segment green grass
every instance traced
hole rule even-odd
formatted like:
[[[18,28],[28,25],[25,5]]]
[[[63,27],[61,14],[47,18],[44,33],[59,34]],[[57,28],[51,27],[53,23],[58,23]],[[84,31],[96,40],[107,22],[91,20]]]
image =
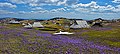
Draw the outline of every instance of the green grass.
[[[30,35],[28,34],[30,33],[25,32],[21,35],[26,36]]]
[[[99,31],[91,30],[88,32],[84,32],[80,35],[84,36],[88,36],[87,40],[88,40],[100,43],[110,45],[117,47],[120,47],[120,32],[119,34],[120,30],[120,29],[116,28],[118,29],[116,29],[105,31]]]
[[[22,38],[18,36],[19,37],[9,36],[10,37],[6,40],[0,40],[0,43],[2,43],[1,47],[0,45],[0,53],[3,51],[8,50],[10,52],[15,52],[12,54],[35,54],[37,50],[39,53],[37,54],[44,54],[48,53],[49,54],[54,54],[51,52],[56,52],[56,53],[61,51],[62,49],[62,53],[65,54],[66,54],[66,51],[70,49],[74,52],[72,53],[79,54],[80,49],[79,48],[75,46],[70,44],[66,45],[62,45],[55,43],[53,43],[46,39],[49,39],[49,37],[43,37],[37,36],[34,34],[38,34],[37,33],[31,30],[32,31],[23,32],[21,35],[28,38],[25,38],[29,41],[27,42],[32,42],[34,43],[27,44],[23,44],[22,42]],[[111,30],[102,31],[98,31],[90,29],[83,29],[71,30],[71,32],[82,32],[82,30],[83,30],[87,31],[80,34],[77,34],[69,36],[69,37],[73,36],[72,37],[78,36],[76,35],[81,36],[83,37],[86,36],[88,37],[84,40],[88,39],[87,40],[93,41],[97,43],[106,44],[104,45],[109,45],[117,47],[120,47],[120,35],[119,31],[120,33],[120,28],[115,28]],[[52,32],[49,30],[53,29],[54,31],[54,28],[32,28],[34,29],[43,31],[46,30],[46,32]],[[13,29],[18,27],[21,25],[17,25],[18,24],[14,25],[7,25],[10,26],[6,29],[5,30],[9,29]],[[87,54],[93,54],[92,51],[96,51],[93,53],[96,54],[99,52],[97,49],[89,49],[90,51],[92,52]],[[34,52],[29,51],[29,47],[36,47]],[[61,46],[57,48],[51,48],[51,46]],[[40,45],[39,47],[36,43],[35,45],[34,42],[38,42]],[[3,38],[4,36],[0,34],[0,38]],[[34,35],[32,36],[31,37],[30,32],[31,34],[33,33]],[[4,43],[10,43],[8,44],[3,44]],[[83,49],[87,51],[88,49]],[[15,33],[10,33],[13,34]],[[85,54],[84,52],[83,54]]]
[[[111,30],[103,31],[99,31],[88,29],[82,29],[74,30],[68,29],[65,31],[76,32],[80,32],[82,30],[89,30],[86,32],[84,32],[79,35],[80,34],[76,34],[74,35],[83,36],[88,36],[87,40],[94,41],[95,42],[99,42],[103,44],[103,43],[107,45],[112,45],[113,46],[120,47],[120,28],[119,28],[115,26],[111,28],[114,28]],[[51,23],[51,24],[47,26],[52,28],[36,28],[34,29],[48,32],[51,31],[49,32],[54,31],[60,31],[53,28],[62,28],[59,26],[55,25]],[[7,26],[10,28],[14,28],[21,27],[21,25],[19,24],[8,24]],[[29,34],[25,32],[24,31],[23,36],[28,36]],[[1,38],[4,36],[0,35],[0,39]],[[61,20],[60,23],[62,23]],[[0,25],[2,25],[1,23]],[[13,41],[13,40],[12,39],[12,41]]]
[[[102,30],[104,31],[101,30],[97,31],[99,30],[90,29],[78,29],[76,30],[72,29],[74,30],[70,29],[64,29],[64,28],[61,30],[72,32],[82,32],[81,34],[76,34],[73,36],[83,36],[81,37],[87,36],[87,38],[86,39],[90,41],[94,41],[94,42],[103,44],[108,45],[115,46],[116,47],[120,47],[120,28],[119,27],[115,25],[116,26],[111,25],[113,26],[108,26],[112,28],[111,30],[104,30],[106,31]],[[61,25],[61,27],[57,25],[55,25],[51,23],[48,23],[50,24],[46,26],[51,27],[51,28],[47,28],[41,29],[40,27],[40,30],[49,32],[52,28],[57,28],[59,29],[63,27]],[[63,21],[58,21],[59,23],[63,23]],[[88,32],[83,32],[81,31],[84,30]],[[107,25],[106,27],[108,27]],[[58,29],[57,31],[59,31]],[[71,36],[70,35],[70,37],[71,37]]]
[[[120,42],[116,42],[107,40],[102,41],[112,46],[120,47]]]
[[[37,28],[38,30],[49,31],[56,31],[58,29],[48,28]]]

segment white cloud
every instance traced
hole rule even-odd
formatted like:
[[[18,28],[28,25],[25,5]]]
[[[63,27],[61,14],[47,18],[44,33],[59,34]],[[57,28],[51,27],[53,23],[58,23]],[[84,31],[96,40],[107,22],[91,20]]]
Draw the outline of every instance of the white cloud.
[[[30,3],[29,6],[39,6],[39,5],[34,3]]]
[[[115,6],[119,8],[120,8],[120,5]]]
[[[6,3],[0,3],[0,7],[4,7],[11,8],[16,8],[17,6],[10,3],[4,2]]]
[[[59,0],[10,0],[10,2],[18,4],[28,4],[30,6],[40,6],[44,4],[44,5],[47,4],[57,2]]]
[[[17,12],[20,14],[24,14],[28,12],[22,11]]]
[[[81,8],[76,8],[75,11],[78,11],[80,12],[87,13],[91,11],[89,9]]]
[[[40,0],[9,0],[10,2],[18,4],[25,4],[38,2]]]
[[[60,8],[49,10],[44,9],[40,7],[34,7],[36,8],[31,8],[32,11],[27,12],[23,11],[16,12],[19,14],[26,14],[39,13],[46,13],[59,12],[64,12],[70,10],[66,8]]]
[[[31,19],[36,18],[43,19],[47,18],[45,19],[56,17],[63,17],[72,18],[76,18],[81,19],[79,18],[84,19],[88,19],[86,20],[100,17],[107,19],[113,18],[111,19],[120,17],[119,15],[120,13],[118,14],[112,13],[114,14],[106,14],[108,13],[104,14],[95,14],[97,13],[93,14],[89,14],[91,13],[85,14],[86,13],[81,13],[69,12],[71,13],[63,12],[53,12],[55,13],[50,12],[48,13],[33,13],[19,14],[13,14],[8,16],[12,16],[13,18],[13,16],[21,18],[33,18]]]
[[[113,0],[115,1],[111,1],[114,3],[120,3],[120,0]]]
[[[44,13],[49,12],[49,11],[40,7],[34,7],[36,8],[31,8],[32,12],[29,13]]]
[[[64,8],[59,8],[57,9],[53,9],[49,11],[51,12],[55,12],[64,11],[68,11]]]
[[[120,5],[117,5],[115,9],[112,11],[116,12],[120,12]]]
[[[31,8],[31,10],[43,10],[43,8],[39,7],[34,7],[36,8]]]
[[[98,6],[98,10],[103,11],[107,10],[111,10],[111,11],[115,9],[116,8],[110,5],[106,5],[108,6]]]
[[[98,5],[97,2],[91,1],[91,3],[85,4],[80,3],[75,5],[73,5],[70,7],[76,10],[74,11],[85,12],[102,12],[102,13],[110,11],[112,12],[112,11],[116,8],[111,5],[103,6]]]
[[[48,13],[50,11],[47,10],[43,10],[45,11],[37,11],[37,13]]]
[[[60,0],[47,0],[50,2],[58,2]]]
[[[9,0],[13,3],[16,3],[18,4],[25,3],[21,0]]]
[[[39,10],[37,11],[28,11],[30,12],[23,11],[15,12],[18,14],[35,14],[44,13],[48,13],[50,11],[46,10]]]
[[[26,4],[30,6],[38,6],[30,9],[34,12],[29,12],[32,13],[38,13],[53,12],[61,12],[59,11],[64,12],[70,10],[75,11],[73,10],[80,12],[103,12],[101,13],[109,11],[113,12],[111,11],[116,12],[120,10],[120,8],[117,7],[116,9],[114,6],[110,5],[103,6],[96,4],[98,3],[94,1],[90,1],[92,2],[86,4],[80,3],[77,2],[80,0],[10,0],[10,2],[18,4]],[[59,8],[50,10],[46,10],[40,7],[40,6],[44,6],[42,5],[53,5],[58,6],[63,5],[67,7],[70,7],[68,8]],[[120,0],[115,0],[112,2],[119,2]]]
[[[70,10],[66,8],[68,7],[63,8],[59,8],[50,10],[47,10],[40,7],[34,7],[36,8],[31,8],[32,11],[27,12],[23,11],[16,12],[19,14],[27,14],[40,13],[47,13],[60,12],[64,12]]]
[[[57,5],[55,6],[63,5],[70,5],[75,4],[80,0],[10,0],[10,2],[18,4],[27,4],[31,6],[35,6],[48,5]]]
[[[65,1],[61,2],[62,1],[58,2],[57,6],[58,5],[63,5],[61,4],[68,5],[66,4],[67,0],[63,0]]]
[[[82,7],[96,7],[97,6],[96,2],[92,1],[90,2],[92,3],[84,4],[80,3],[75,5],[70,6],[73,8]]]
[[[15,12],[11,12],[6,10],[0,10],[0,14],[11,14]]]

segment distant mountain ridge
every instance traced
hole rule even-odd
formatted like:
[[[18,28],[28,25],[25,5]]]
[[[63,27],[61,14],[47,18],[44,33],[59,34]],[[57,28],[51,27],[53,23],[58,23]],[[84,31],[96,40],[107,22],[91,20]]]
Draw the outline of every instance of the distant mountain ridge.
[[[25,19],[19,18],[7,17],[3,17],[5,18],[0,18],[0,20],[15,20],[19,21],[26,20],[32,20],[39,21],[43,21],[43,19]]]
[[[0,18],[0,20],[10,20],[11,19],[19,21],[26,20],[31,20],[40,21],[49,20],[53,20],[62,19],[75,20],[84,20],[82,19],[70,18],[58,17],[53,18],[49,19],[26,19],[20,18],[8,17],[3,17],[5,18]],[[93,21],[96,20],[107,20],[102,18],[98,18],[96,19],[92,19]],[[120,20],[120,19],[116,19],[116,20]],[[92,20],[87,20],[90,21]]]

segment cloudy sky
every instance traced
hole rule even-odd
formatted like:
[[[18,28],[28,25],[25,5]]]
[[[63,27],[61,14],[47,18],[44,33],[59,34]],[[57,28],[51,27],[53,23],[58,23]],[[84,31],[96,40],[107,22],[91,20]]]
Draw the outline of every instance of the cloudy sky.
[[[87,19],[93,19],[101,17],[101,18],[108,19],[113,19],[120,18],[120,0],[0,0],[0,18],[3,17],[14,17],[23,18],[38,19],[44,19],[56,17],[61,17],[72,18]]]

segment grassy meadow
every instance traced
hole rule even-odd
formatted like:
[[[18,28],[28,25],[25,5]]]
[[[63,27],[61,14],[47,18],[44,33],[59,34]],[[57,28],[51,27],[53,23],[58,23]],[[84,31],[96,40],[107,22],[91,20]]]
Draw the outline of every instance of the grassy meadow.
[[[113,26],[95,28],[85,29],[70,29],[68,28],[67,30],[63,29],[66,31],[74,32],[76,34],[70,35],[53,35],[53,33],[59,31],[59,28],[57,29],[51,27],[43,28],[37,28],[27,29],[22,26],[18,24],[7,24],[9,25],[0,24],[0,54],[119,54],[120,52],[120,27],[115,25],[116,23],[112,25]]]

